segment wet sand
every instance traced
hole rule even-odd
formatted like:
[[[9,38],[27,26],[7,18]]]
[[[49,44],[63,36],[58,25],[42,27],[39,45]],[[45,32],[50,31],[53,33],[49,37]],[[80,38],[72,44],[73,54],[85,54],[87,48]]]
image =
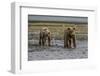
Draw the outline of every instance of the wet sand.
[[[57,43],[55,44],[50,47],[44,46],[46,47],[41,47],[37,45],[37,46],[32,45],[28,47],[28,59],[29,61],[38,60],[51,60],[66,59],[79,59],[88,58],[88,49],[87,40],[80,40],[82,41],[77,40],[77,41],[76,45],[77,43],[77,48],[73,48],[69,49],[67,48],[63,48],[63,42],[59,40],[55,42]]]

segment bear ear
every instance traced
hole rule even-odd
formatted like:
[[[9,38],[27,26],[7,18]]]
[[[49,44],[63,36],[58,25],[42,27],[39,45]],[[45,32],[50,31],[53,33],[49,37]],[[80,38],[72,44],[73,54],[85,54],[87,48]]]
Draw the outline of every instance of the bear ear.
[[[73,26],[73,30],[76,30],[75,26],[74,28]]]

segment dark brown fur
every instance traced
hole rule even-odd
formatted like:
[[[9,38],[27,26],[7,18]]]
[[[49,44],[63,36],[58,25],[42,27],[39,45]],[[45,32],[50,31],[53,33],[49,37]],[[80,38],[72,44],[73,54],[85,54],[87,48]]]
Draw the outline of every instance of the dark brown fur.
[[[67,48],[72,48],[72,44],[75,49],[76,47],[76,40],[75,35],[74,31],[75,33],[75,29],[66,28],[68,29],[64,31],[64,47]]]

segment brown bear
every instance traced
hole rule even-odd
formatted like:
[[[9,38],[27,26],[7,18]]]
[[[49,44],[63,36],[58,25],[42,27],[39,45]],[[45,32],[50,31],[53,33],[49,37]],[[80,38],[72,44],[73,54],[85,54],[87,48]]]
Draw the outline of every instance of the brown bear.
[[[64,47],[67,48],[72,48],[72,44],[74,49],[75,47],[76,49],[76,41],[75,32],[75,28],[72,29],[68,27],[64,32]]]
[[[71,48],[71,30],[72,29],[68,28],[64,31],[64,47],[67,48]]]
[[[47,29],[49,28],[44,27],[44,29],[43,27],[41,31],[40,29],[39,40],[39,45],[41,46],[42,44],[42,46],[46,45],[46,42],[49,43],[47,45],[50,46],[51,40],[51,32]]]

